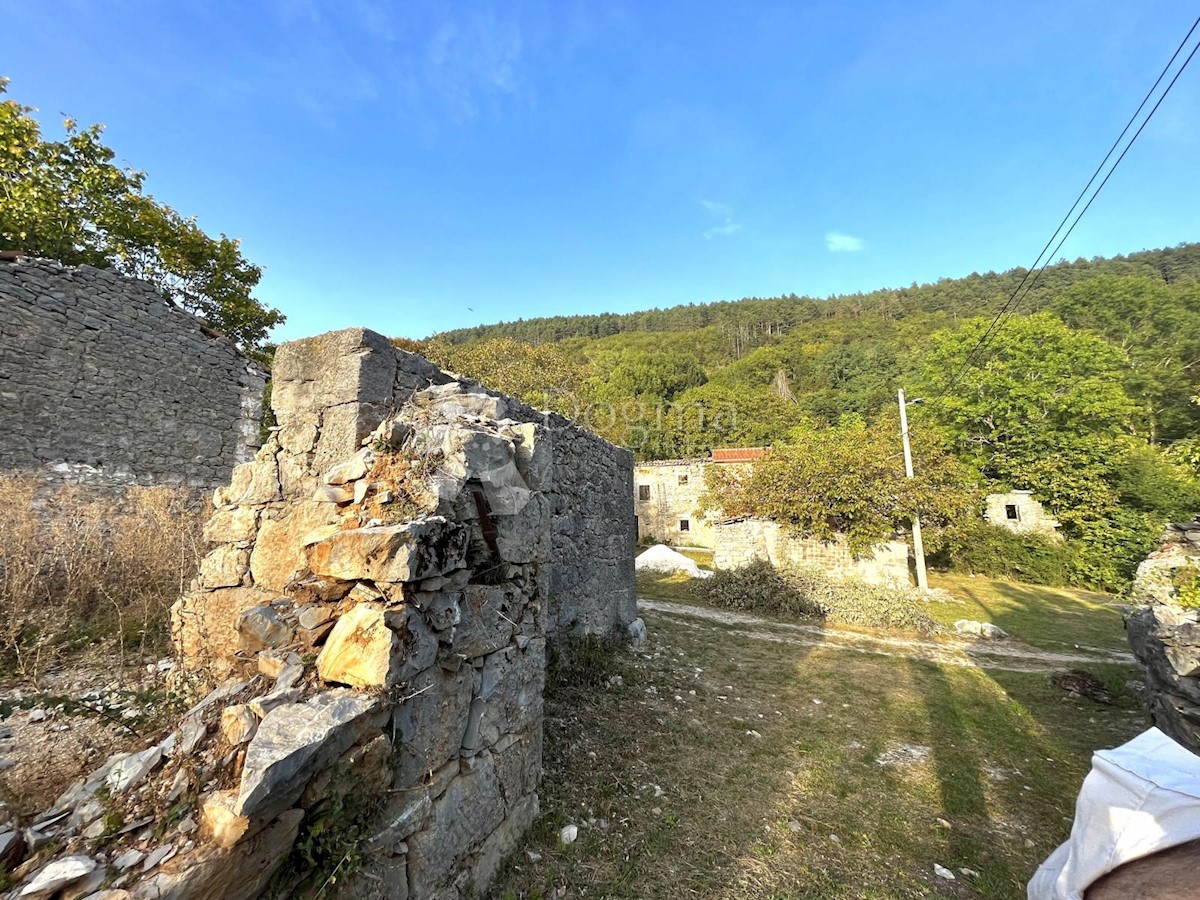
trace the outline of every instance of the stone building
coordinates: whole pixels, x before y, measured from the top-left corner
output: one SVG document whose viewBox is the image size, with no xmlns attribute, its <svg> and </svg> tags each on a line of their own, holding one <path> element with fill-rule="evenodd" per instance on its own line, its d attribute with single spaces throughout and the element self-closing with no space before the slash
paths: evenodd
<svg viewBox="0 0 1200 900">
<path fill-rule="evenodd" d="M 1033 498 L 1031 490 L 1015 490 L 1004 493 L 993 493 L 986 496 L 984 518 L 991 524 L 1006 528 L 1016 533 L 1038 533 L 1053 537 L 1057 536 L 1060 523 L 1050 515 L 1039 501 Z"/>
<path fill-rule="evenodd" d="M 699 513 L 699 500 L 705 489 L 705 473 L 710 465 L 745 467 L 767 452 L 766 448 L 715 448 L 709 458 L 658 461 L 639 464 L 635 470 L 635 508 L 639 541 L 650 539 L 676 546 L 690 546 L 711 549 L 715 547 L 715 516 Z"/>
<path fill-rule="evenodd" d="M 262 399 L 267 376 L 229 340 L 168 301 L 149 283 L 88 266 L 69 267 L 50 260 L 21 257 L 0 259 L 0 414 L 4 438 L 0 443 L 0 470 L 39 471 L 54 479 L 104 486 L 128 484 L 183 484 L 208 490 L 227 480 L 234 466 L 251 459 L 260 442 Z"/>
<path fill-rule="evenodd" d="M 37 843 L 0 828 L 0 872 L 17 860 L 8 881 L 25 897 L 86 896 L 116 878 L 129 900 L 216 897 L 231 900 L 324 893 L 333 881 L 304 886 L 304 865 L 285 865 L 293 848 L 324 838 L 360 861 L 360 871 L 339 880 L 328 896 L 452 900 L 482 896 L 539 812 L 546 651 L 565 634 L 639 635 L 633 588 L 632 456 L 567 421 L 446 373 L 367 329 L 350 329 L 283 345 L 276 356 L 273 404 L 280 425 L 251 461 L 241 465 L 215 494 L 205 536 L 214 543 L 197 579 L 172 610 L 181 684 L 214 689 L 144 751 L 113 756 L 38 818 Z M 138 824 L 114 834 L 105 824 L 113 820 Z"/>
</svg>

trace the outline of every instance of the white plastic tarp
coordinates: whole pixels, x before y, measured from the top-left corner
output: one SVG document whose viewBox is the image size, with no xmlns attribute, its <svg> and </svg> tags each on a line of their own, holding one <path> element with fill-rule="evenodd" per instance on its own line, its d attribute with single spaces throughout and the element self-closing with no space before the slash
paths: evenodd
<svg viewBox="0 0 1200 900">
<path fill-rule="evenodd" d="M 1172 740 L 1154 727 L 1116 749 L 1097 751 L 1078 798 L 1071 836 L 1039 868 L 1027 887 L 1028 900 L 1083 900 L 1085 889 L 1108 872 L 1124 864 L 1200 837 L 1200 758 Z"/>
</svg>

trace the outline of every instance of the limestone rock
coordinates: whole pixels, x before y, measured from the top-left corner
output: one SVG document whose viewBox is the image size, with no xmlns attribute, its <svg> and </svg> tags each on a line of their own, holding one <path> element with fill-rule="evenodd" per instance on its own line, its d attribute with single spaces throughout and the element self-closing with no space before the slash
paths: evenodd
<svg viewBox="0 0 1200 900">
<path fill-rule="evenodd" d="M 218 547 L 205 556 L 201 563 L 199 577 L 202 584 L 208 588 L 234 587 L 240 584 L 248 571 L 250 556 L 249 551 L 227 544 Z"/>
<path fill-rule="evenodd" d="M 529 795 L 514 804 L 508 815 L 498 828 L 489 835 L 476 855 L 476 862 L 471 874 L 472 892 L 477 896 L 483 896 L 502 867 L 504 860 L 520 846 L 526 833 L 537 818 L 539 808 L 538 795 Z"/>
<path fill-rule="evenodd" d="M 274 709 L 281 706 L 294 703 L 300 699 L 301 691 L 297 689 L 276 689 L 264 695 L 251 699 L 248 705 L 253 713 L 260 718 L 264 718 Z"/>
<path fill-rule="evenodd" d="M 389 609 L 378 603 L 360 603 L 338 619 L 317 660 L 318 675 L 325 681 L 359 687 L 390 687 L 406 680 L 433 663 L 437 650 L 437 641 L 420 618 L 407 608 Z"/>
<path fill-rule="evenodd" d="M 214 791 L 203 799 L 201 807 L 201 826 L 206 837 L 223 849 L 228 849 L 236 844 L 247 833 L 250 823 L 248 818 L 235 813 L 236 791 L 232 790 Z"/>
<path fill-rule="evenodd" d="M 36 875 L 19 893 L 19 897 L 34 900 L 47 897 L 82 880 L 97 869 L 98 863 L 87 855 L 73 854 L 53 860 L 40 869 Z"/>
<path fill-rule="evenodd" d="M 370 470 L 374 460 L 372 452 L 368 448 L 364 448 L 348 459 L 332 467 L 324 474 L 324 482 L 329 485 L 343 485 L 363 478 Z"/>
<path fill-rule="evenodd" d="M 313 502 L 322 503 L 331 503 L 340 505 L 348 503 L 355 499 L 355 491 L 351 488 L 341 485 L 332 485 L 323 483 L 318 485 L 312 498 Z"/>
<path fill-rule="evenodd" d="M 309 774 L 316 769 L 328 764 L 356 741 L 368 727 L 381 725 L 379 712 L 383 706 L 382 698 L 359 694 L 346 690 L 335 690 L 321 694 L 304 704 L 296 703 L 281 706 L 268 713 L 247 749 L 241 781 L 233 811 L 237 815 L 267 817 L 290 806 L 298 797 Z"/>
<path fill-rule="evenodd" d="M 961 619 L 954 622 L 953 626 L 956 633 L 960 635 L 976 637 L 989 640 L 1003 640 L 1009 637 L 1008 633 L 998 626 L 991 623 Z"/>
<path fill-rule="evenodd" d="M 512 441 L 498 434 L 457 428 L 447 436 L 443 469 L 451 475 L 463 481 L 477 481 L 481 486 L 491 512 L 499 516 L 516 515 L 528 501 L 531 493 L 516 464 L 516 453 Z"/>
<path fill-rule="evenodd" d="M 506 646 L 511 639 L 521 615 L 519 590 L 512 586 L 469 585 L 465 590 L 460 608 L 460 623 L 455 627 L 452 644 L 453 651 L 468 658 L 485 655 Z"/>
<path fill-rule="evenodd" d="M 0 872 L 10 871 L 18 865 L 24 857 L 25 845 L 22 833 L 14 828 L 0 829 Z"/>
<path fill-rule="evenodd" d="M 643 619 L 639 617 L 633 620 L 627 627 L 627 632 L 634 647 L 636 648 L 644 646 L 647 643 L 648 637 L 646 626 Z"/>
<path fill-rule="evenodd" d="M 399 525 L 376 526 L 340 531 L 313 547 L 309 559 L 309 567 L 316 574 L 344 580 L 364 579 L 391 583 L 417 581 L 463 567 L 468 535 L 466 529 L 441 517 L 430 517 Z"/>
<path fill-rule="evenodd" d="M 188 594 L 172 607 L 172 624 L 185 668 L 194 670 L 204 667 L 215 681 L 227 677 L 241 642 L 237 627 L 242 611 L 252 607 L 268 604 L 278 596 L 253 588 L 230 587 L 207 592 Z"/>
<path fill-rule="evenodd" d="M 440 767 L 458 751 L 462 744 L 472 697 L 473 669 L 467 666 L 454 673 L 447 673 L 437 667 L 432 667 L 420 673 L 407 684 L 407 698 L 395 714 L 394 721 L 397 736 L 395 786 L 402 789 L 415 785 L 429 772 Z"/>
<path fill-rule="evenodd" d="M 211 844 L 200 847 L 197 853 L 166 871 L 162 870 L 137 886 L 135 900 L 211 900 L 255 900 L 259 898 L 285 859 L 295 841 L 304 812 L 298 809 L 288 809 L 257 833 L 244 837 L 229 851 Z"/>
<path fill-rule="evenodd" d="M 238 507 L 221 509 L 214 513 L 204 525 L 203 534 L 205 540 L 217 543 L 230 543 L 253 540 L 255 535 L 257 522 L 257 510 L 252 507 Z"/>
<path fill-rule="evenodd" d="M 261 650 L 282 647 L 292 640 L 292 631 L 272 606 L 263 605 L 251 607 L 241 612 L 237 623 L 237 630 L 240 636 L 240 648 L 244 653 L 255 654 Z"/>
<path fill-rule="evenodd" d="M 329 535 L 327 529 L 335 530 L 339 515 L 336 507 L 330 504 L 297 502 L 291 505 L 285 514 L 277 518 L 265 513 L 259 527 L 259 532 L 250 560 L 250 569 L 255 585 L 261 588 L 282 593 L 289 584 L 306 570 L 306 548 Z"/>
<path fill-rule="evenodd" d="M 139 753 L 130 754 L 111 767 L 106 778 L 107 787 L 114 793 L 120 793 L 136 785 L 161 763 L 163 755 L 159 747 L 155 746 Z"/>
<path fill-rule="evenodd" d="M 520 473 L 531 490 L 542 492 L 548 492 L 554 488 L 553 469 L 553 445 L 550 431 L 535 422 L 513 424 L 507 428 L 507 433 L 511 435 L 514 441 L 515 461 Z"/>
<path fill-rule="evenodd" d="M 542 696 L 545 680 L 545 638 L 531 640 L 525 651 L 511 646 L 486 657 L 480 687 L 476 695 L 485 702 L 480 724 L 480 739 L 484 747 L 496 742 L 502 734 L 525 731 L 540 721 L 542 712 Z"/>
<path fill-rule="evenodd" d="M 231 746 L 238 746 L 251 740 L 256 732 L 258 725 L 258 718 L 247 705 L 238 704 L 226 708 L 222 711 L 220 725 L 221 734 L 224 740 Z"/>
<path fill-rule="evenodd" d="M 214 505 L 218 508 L 240 505 L 253 505 L 266 503 L 281 499 L 278 470 L 274 455 L 265 448 L 258 453 L 253 461 L 236 466 L 233 471 L 229 486 L 217 489 L 214 494 Z"/>
<path fill-rule="evenodd" d="M 408 861 L 412 884 L 424 886 L 425 891 L 417 897 L 438 897 L 437 886 L 451 878 L 462 857 L 497 829 L 505 817 L 505 810 L 491 756 L 485 753 L 478 758 L 474 767 L 455 778 L 440 798 L 435 802 L 429 826 L 408 837 L 409 854 Z"/>
</svg>

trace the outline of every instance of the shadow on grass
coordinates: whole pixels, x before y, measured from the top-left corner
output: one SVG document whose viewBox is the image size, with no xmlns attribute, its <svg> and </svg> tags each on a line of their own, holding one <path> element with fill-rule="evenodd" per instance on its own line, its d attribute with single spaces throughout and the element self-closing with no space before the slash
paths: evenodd
<svg viewBox="0 0 1200 900">
<path fill-rule="evenodd" d="M 941 612 L 938 617 L 945 625 L 954 617 L 983 619 L 999 626 L 1015 638 L 1036 647 L 1058 649 L 1079 647 L 1126 650 L 1121 614 L 1107 604 L 1113 599 L 1107 595 L 1088 593 L 1071 589 L 1044 587 L 987 579 L 969 580 L 959 577 L 943 576 L 940 581 L 960 602 L 952 605 L 933 603 L 932 608 Z"/>
</svg>

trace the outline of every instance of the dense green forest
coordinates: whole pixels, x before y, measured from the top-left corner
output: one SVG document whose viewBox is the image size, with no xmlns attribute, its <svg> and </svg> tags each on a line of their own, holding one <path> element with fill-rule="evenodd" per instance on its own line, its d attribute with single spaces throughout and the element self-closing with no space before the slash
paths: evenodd
<svg viewBox="0 0 1200 900">
<path fill-rule="evenodd" d="M 1028 273 L 1021 269 L 824 299 L 790 296 L 673 307 L 619 315 L 561 316 L 451 331 L 411 344 L 448 367 L 568 415 L 646 459 L 706 455 L 712 447 L 773 444 L 787 451 L 801 470 L 790 487 L 787 473 L 756 481 L 772 493 L 759 498 L 765 508 L 812 479 L 802 459 L 839 459 L 834 475 L 845 469 L 856 485 L 884 482 L 867 474 L 884 446 L 900 447 L 895 408 L 897 387 L 927 402 L 910 410 L 914 435 L 921 433 L 925 455 L 945 453 L 956 459 L 976 495 L 997 488 L 1031 488 L 1061 520 L 1069 540 L 1062 547 L 1032 539 L 1015 542 L 977 525 L 977 515 L 968 512 L 935 531 L 933 543 L 946 558 L 979 560 L 981 544 L 996 561 L 992 568 L 1041 578 L 1115 587 L 1127 579 L 1166 521 L 1200 512 L 1200 405 L 1200 242 L 1106 259 L 1063 261 L 1048 268 L 966 370 L 963 365 L 994 316 Z M 891 436 L 882 442 L 861 440 L 861 471 L 832 448 L 862 430 Z M 840 510 L 832 485 L 830 516 L 853 533 L 856 524 L 848 500 Z M 889 502 L 898 526 L 911 509 Z"/>
</svg>

